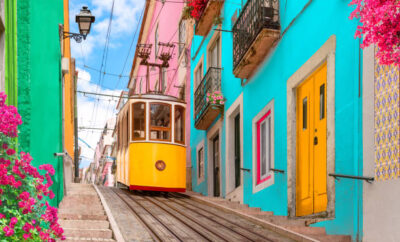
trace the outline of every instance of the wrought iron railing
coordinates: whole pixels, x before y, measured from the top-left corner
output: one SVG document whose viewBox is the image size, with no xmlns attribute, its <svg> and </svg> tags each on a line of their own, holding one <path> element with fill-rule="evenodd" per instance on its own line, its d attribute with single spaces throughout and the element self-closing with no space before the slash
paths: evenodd
<svg viewBox="0 0 400 242">
<path fill-rule="evenodd" d="M 235 69 L 257 36 L 263 28 L 274 29 L 280 30 L 279 15 L 279 0 L 248 0 L 233 27 L 233 66 Z"/>
<path fill-rule="evenodd" d="M 221 68 L 211 67 L 210 67 L 201 82 L 196 89 L 194 96 L 195 122 L 196 122 L 201 118 L 204 113 L 204 111 L 208 108 L 210 104 L 211 103 L 207 101 L 207 93 L 212 93 L 216 91 L 221 91 Z"/>
</svg>

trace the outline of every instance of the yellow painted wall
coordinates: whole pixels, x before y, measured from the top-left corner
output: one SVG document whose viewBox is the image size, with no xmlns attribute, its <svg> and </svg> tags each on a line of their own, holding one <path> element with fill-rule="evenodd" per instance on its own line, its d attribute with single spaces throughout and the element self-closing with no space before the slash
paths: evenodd
<svg viewBox="0 0 400 242">
<path fill-rule="evenodd" d="M 69 155 L 73 158 L 74 156 L 74 115 L 73 111 L 74 103 L 74 84 L 73 75 L 74 69 L 72 65 L 71 56 L 70 42 L 70 38 L 66 38 L 63 42 L 63 57 L 68 58 L 69 60 L 69 72 L 64 75 L 64 119 L 65 117 L 64 126 L 64 140 L 65 148 Z M 69 0 L 64 0 L 64 31 L 68 33 L 70 29 L 69 22 Z"/>
</svg>

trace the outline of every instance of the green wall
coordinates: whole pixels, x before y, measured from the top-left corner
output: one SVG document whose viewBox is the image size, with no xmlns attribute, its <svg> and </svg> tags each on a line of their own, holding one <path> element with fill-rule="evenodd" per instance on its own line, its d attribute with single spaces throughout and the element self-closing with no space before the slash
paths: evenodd
<svg viewBox="0 0 400 242">
<path fill-rule="evenodd" d="M 4 0 L 5 14 L 5 89 L 8 96 L 7 100 L 7 104 L 16 106 L 17 104 L 17 50 L 16 46 L 17 42 L 17 28 L 16 21 L 17 17 L 16 0 Z"/>
<path fill-rule="evenodd" d="M 63 24 L 63 0 L 17 0 L 18 56 L 18 108 L 23 120 L 23 124 L 20 129 L 19 141 L 21 146 L 21 150 L 30 152 L 34 159 L 33 164 L 37 166 L 41 164 L 52 164 L 56 170 L 56 174 L 53 178 L 54 182 L 52 189 L 56 196 L 52 203 L 53 206 L 58 204 L 63 198 L 63 172 L 62 157 L 54 157 L 54 153 L 63 151 L 62 140 L 62 87 L 61 58 L 59 31 L 59 24 Z"/>
</svg>

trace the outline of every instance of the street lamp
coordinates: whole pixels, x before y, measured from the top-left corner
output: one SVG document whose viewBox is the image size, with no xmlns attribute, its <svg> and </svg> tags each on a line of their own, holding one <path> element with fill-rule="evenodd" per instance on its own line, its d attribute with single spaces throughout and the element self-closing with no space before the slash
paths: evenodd
<svg viewBox="0 0 400 242">
<path fill-rule="evenodd" d="M 78 23 L 79 30 L 79 34 L 77 33 L 63 32 L 63 37 L 65 38 L 63 39 L 72 37 L 76 42 L 80 43 L 84 38 L 84 41 L 89 33 L 90 33 L 91 25 L 94 21 L 95 23 L 95 16 L 93 16 L 87 6 L 83 6 L 78 15 L 76 15 L 76 23 Z"/>
</svg>

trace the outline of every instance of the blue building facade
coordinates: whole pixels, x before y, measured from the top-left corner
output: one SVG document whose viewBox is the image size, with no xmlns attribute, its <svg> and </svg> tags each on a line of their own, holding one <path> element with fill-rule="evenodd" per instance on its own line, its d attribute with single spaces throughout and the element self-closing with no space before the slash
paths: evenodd
<svg viewBox="0 0 400 242">
<path fill-rule="evenodd" d="M 358 22 L 348 18 L 352 10 L 345 1 L 302 0 L 266 1 L 250 0 L 246 2 L 232 0 L 223 2 L 221 10 L 222 24 L 213 27 L 203 36 L 194 36 L 191 49 L 191 96 L 193 120 L 191 124 L 191 139 L 192 183 L 193 191 L 209 196 L 220 196 L 272 212 L 276 215 L 316 220 L 311 226 L 324 227 L 328 234 L 338 234 L 351 235 L 353 240 L 360 240 L 362 236 L 362 181 L 353 179 L 335 179 L 336 174 L 362 176 L 362 64 L 362 53 L 359 40 L 353 37 Z M 249 17 L 251 7 L 263 9 L 260 16 Z M 218 97 L 218 90 L 222 93 L 224 100 L 212 103 L 212 94 Z M 261 27 L 248 27 L 265 20 L 269 23 Z"/>
</svg>

